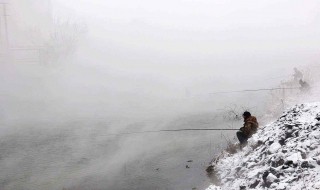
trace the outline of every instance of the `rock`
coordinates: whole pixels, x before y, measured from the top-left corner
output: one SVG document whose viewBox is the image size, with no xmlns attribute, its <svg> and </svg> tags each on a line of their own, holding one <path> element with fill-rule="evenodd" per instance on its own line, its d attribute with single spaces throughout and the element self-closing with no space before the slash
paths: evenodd
<svg viewBox="0 0 320 190">
<path fill-rule="evenodd" d="M 279 190 L 285 190 L 288 185 L 288 183 L 279 183 L 278 187 L 276 188 Z"/>
<path fill-rule="evenodd" d="M 308 168 L 309 166 L 309 162 L 308 161 L 304 161 L 301 163 L 301 167 L 304 168 Z"/>
<path fill-rule="evenodd" d="M 272 184 L 274 182 L 278 179 L 277 177 L 268 171 L 265 171 L 262 177 L 264 181 L 264 185 L 262 186 L 269 188 Z"/>
<path fill-rule="evenodd" d="M 289 160 L 290 161 L 286 161 L 285 164 L 285 165 L 289 166 L 293 165 L 293 161 Z"/>
<path fill-rule="evenodd" d="M 315 166 L 309 163 L 309 168 L 313 169 L 314 167 L 315 169 Z"/>
<path fill-rule="evenodd" d="M 294 126 L 295 125 L 289 124 L 285 124 L 284 126 L 288 129 L 290 129 L 288 131 L 292 129 Z"/>
<path fill-rule="evenodd" d="M 301 152 L 301 155 L 302 159 L 306 159 L 307 158 L 307 154 L 305 152 Z"/>
<path fill-rule="evenodd" d="M 283 139 L 285 138 L 281 139 L 278 141 L 281 146 L 284 146 L 285 144 L 285 139 Z"/>
<path fill-rule="evenodd" d="M 252 145 L 252 149 L 254 150 L 261 146 L 262 144 L 263 146 L 263 141 L 259 140 L 258 141 L 256 144 Z"/>
<path fill-rule="evenodd" d="M 282 158 L 281 159 L 274 161 L 271 162 L 272 167 L 278 167 L 284 164 L 285 162 Z"/>
<path fill-rule="evenodd" d="M 287 139 L 291 137 L 293 137 L 292 134 L 293 133 L 292 130 L 288 130 L 285 134 L 285 138 Z"/>
<path fill-rule="evenodd" d="M 290 156 L 286 158 L 287 161 L 291 161 L 295 164 L 297 164 L 300 159 L 301 161 L 302 157 L 300 152 L 297 152 L 290 155 Z"/>
<path fill-rule="evenodd" d="M 214 166 L 211 165 L 207 167 L 206 172 L 208 173 L 212 173 L 214 170 Z"/>
<path fill-rule="evenodd" d="M 268 174 L 269 176 L 269 171 L 265 171 L 263 174 L 262 178 L 265 182 L 267 179 Z"/>
<path fill-rule="evenodd" d="M 271 173 L 269 173 L 269 175 L 267 177 L 267 181 L 269 182 L 273 182 L 278 179 L 276 176 Z"/>
<path fill-rule="evenodd" d="M 296 131 L 291 134 L 295 137 L 298 137 L 299 135 L 299 131 Z"/>
<path fill-rule="evenodd" d="M 277 142 L 273 143 L 269 148 L 269 152 L 272 153 L 276 153 L 281 147 L 281 145 Z"/>
<path fill-rule="evenodd" d="M 252 184 L 251 184 L 249 188 L 253 189 L 254 188 L 255 188 L 259 185 L 260 181 L 261 180 L 257 180 Z"/>
<path fill-rule="evenodd" d="M 235 168 L 236 172 L 238 172 L 243 168 L 239 166 L 240 167 Z"/>
<path fill-rule="evenodd" d="M 314 150 L 318 148 L 318 146 L 313 144 L 312 145 L 311 144 L 309 148 L 311 149 L 309 150 Z"/>
</svg>

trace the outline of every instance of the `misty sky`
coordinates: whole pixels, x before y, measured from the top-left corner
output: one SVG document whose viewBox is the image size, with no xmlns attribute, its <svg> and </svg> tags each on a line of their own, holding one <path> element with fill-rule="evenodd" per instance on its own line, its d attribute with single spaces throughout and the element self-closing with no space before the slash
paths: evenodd
<svg viewBox="0 0 320 190">
<path fill-rule="evenodd" d="M 317 24 L 320 20 L 319 14 L 320 2 L 315 0 L 310 1 L 294 0 L 234 1 L 191 0 L 137 1 L 123 0 L 117 1 L 93 0 L 70 0 L 66 1 L 54 0 L 53 5 L 54 14 L 65 19 L 70 19 L 86 23 L 88 30 L 86 38 L 79 49 L 77 57 L 78 65 L 84 64 L 85 74 L 80 74 L 81 79 L 73 79 L 78 83 L 84 82 L 96 85 L 100 84 L 125 94 L 125 100 L 134 95 L 135 104 L 147 103 L 150 99 L 150 106 L 161 107 L 157 99 L 181 97 L 185 97 L 187 91 L 194 95 L 206 95 L 210 92 L 273 87 L 286 77 L 290 77 L 293 71 L 293 67 L 314 63 L 319 59 L 320 26 Z M 270 80 L 279 76 L 283 79 Z M 93 83 L 87 82 L 92 79 Z M 90 71 L 93 77 L 89 76 Z"/>
<path fill-rule="evenodd" d="M 57 13 L 67 10 L 69 16 L 84 20 L 88 24 L 89 34 L 94 37 L 90 48 L 95 48 L 98 57 L 108 55 L 108 65 L 114 69 L 139 70 L 158 73 L 165 72 L 166 77 L 179 76 L 185 79 L 191 77 L 208 76 L 214 73 L 229 72 L 242 76 L 238 71 L 246 71 L 248 67 L 261 67 L 261 70 L 257 69 L 255 73 L 272 72 L 287 65 L 300 65 L 307 56 L 311 63 L 316 59 L 315 54 L 318 50 L 320 26 L 316 23 L 320 21 L 319 13 L 320 3 L 316 1 L 288 0 L 277 1 L 273 0 L 257 1 L 217 1 L 203 0 L 199 1 L 185 0 L 148 1 L 144 0 L 136 1 L 125 0 L 115 1 L 91 1 L 87 0 L 75 1 L 71 0 L 67 1 L 56 0 L 55 9 Z"/>
<path fill-rule="evenodd" d="M 103 114 L 105 110 L 118 110 L 119 114 L 131 107 L 132 112 L 137 112 L 137 108 L 147 111 L 146 107 L 163 112 L 170 110 L 174 111 L 173 107 L 188 110 L 182 106 L 198 101 L 202 102 L 200 106 L 215 109 L 212 104 L 219 102 L 224 106 L 237 99 L 231 94 L 227 103 L 220 99 L 225 97 L 207 97 L 211 92 L 274 87 L 278 85 L 282 79 L 287 79 L 291 77 L 293 72 L 293 67 L 317 62 L 319 57 L 320 28 L 319 24 L 319 14 L 320 2 L 315 0 L 309 1 L 295 0 L 287 1 L 270 0 L 260 1 L 217 1 L 205 0 L 193 1 L 189 0 L 139 1 L 122 0 L 118 1 L 93 0 L 52 0 L 53 14 L 56 18 L 87 25 L 88 33 L 79 41 L 77 53 L 73 56 L 75 64 L 71 67 L 68 59 L 60 68 L 45 71 L 41 71 L 28 67 L 34 74 L 41 75 L 47 94 L 43 95 L 44 101 L 48 101 L 50 97 L 64 105 L 84 109 L 84 113 L 90 112 Z M 29 85 L 41 90 L 32 80 Z M 258 94 L 250 94 L 250 98 L 255 98 Z M 33 94 L 29 96 L 33 101 Z M 187 109 L 194 110 L 192 106 Z M 55 103 L 54 108 L 58 109 Z"/>
</svg>

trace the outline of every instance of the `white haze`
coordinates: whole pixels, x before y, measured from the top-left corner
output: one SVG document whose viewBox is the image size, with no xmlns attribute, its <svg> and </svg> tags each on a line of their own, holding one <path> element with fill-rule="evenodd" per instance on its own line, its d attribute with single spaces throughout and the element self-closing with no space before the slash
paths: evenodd
<svg viewBox="0 0 320 190">
<path fill-rule="evenodd" d="M 229 106 L 234 104 L 248 108 L 256 114 L 263 115 L 268 92 L 255 93 L 209 94 L 214 92 L 275 87 L 283 79 L 290 78 L 294 67 L 317 63 L 319 56 L 320 33 L 319 17 L 320 2 L 316 1 L 289 0 L 237 1 L 188 0 L 138 1 L 121 0 L 117 1 L 93 0 L 52 0 L 53 16 L 62 19 L 86 23 L 87 33 L 79 39 L 76 52 L 72 56 L 50 64 L 34 64 L 13 62 L 0 58 L 1 127 L 0 136 L 0 189 L 141 189 L 190 189 L 194 186 L 206 186 L 205 176 L 198 177 L 224 140 L 220 134 L 211 133 L 153 134 L 114 136 L 107 134 L 134 131 L 185 128 L 224 127 L 233 123 L 227 123 L 216 115 Z M 190 156 L 198 166 L 186 172 L 185 163 Z M 233 132 L 224 134 L 229 138 L 233 138 Z M 241 123 L 237 122 L 234 127 L 238 128 Z M 37 19 L 27 24 L 33 25 Z M 20 0 L 25 3 L 33 0 Z M 155 168 L 161 168 L 158 174 Z M 24 38 L 31 34 L 26 32 Z"/>
</svg>

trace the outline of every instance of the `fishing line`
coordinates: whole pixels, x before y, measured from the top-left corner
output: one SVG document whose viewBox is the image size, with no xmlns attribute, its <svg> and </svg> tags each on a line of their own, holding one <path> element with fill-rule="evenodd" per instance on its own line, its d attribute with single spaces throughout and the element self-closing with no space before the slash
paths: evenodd
<svg viewBox="0 0 320 190">
<path fill-rule="evenodd" d="M 109 134 L 111 133 L 103 135 L 103 136 L 116 135 L 114 136 L 118 135 L 122 135 L 135 134 L 152 133 L 170 132 L 174 132 L 191 131 L 231 131 L 240 130 L 238 129 L 225 129 L 219 128 L 221 129 L 204 128 L 202 128 L 197 129 L 180 129 L 164 130 L 153 130 L 147 131 L 131 132 L 117 133 Z"/>
<path fill-rule="evenodd" d="M 271 88 L 255 89 L 240 90 L 238 91 L 225 91 L 210 93 L 208 93 L 212 95 L 215 94 L 223 94 L 234 93 L 249 92 L 265 91 L 279 90 L 292 89 L 298 89 L 301 87 L 294 87 L 290 88 Z"/>
</svg>

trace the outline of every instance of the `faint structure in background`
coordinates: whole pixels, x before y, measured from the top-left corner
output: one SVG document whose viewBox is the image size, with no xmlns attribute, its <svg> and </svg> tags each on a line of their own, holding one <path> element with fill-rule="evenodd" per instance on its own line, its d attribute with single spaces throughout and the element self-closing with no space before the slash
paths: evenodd
<svg viewBox="0 0 320 190">
<path fill-rule="evenodd" d="M 8 2 L 5 0 L 0 0 L 0 59 L 4 59 L 5 55 L 6 56 L 9 44 L 8 29 L 8 16 L 7 12 Z"/>
<path fill-rule="evenodd" d="M 56 15 L 53 15 L 53 10 L 51 0 L 0 0 L 0 4 L 2 8 L 0 12 L 1 17 L 0 28 L 0 50 L 3 60 L 18 63 L 55 63 L 64 59 L 75 52 L 77 42 L 81 35 L 86 32 L 86 24 L 76 22 L 69 19 L 63 19 Z"/>
<path fill-rule="evenodd" d="M 51 0 L 0 0 L 1 9 L 0 14 L 0 36 L 1 46 L 0 44 L 1 59 L 12 62 L 35 63 L 40 63 L 42 58 L 42 52 L 46 42 L 50 37 L 50 32 L 52 28 L 52 19 Z"/>
</svg>

